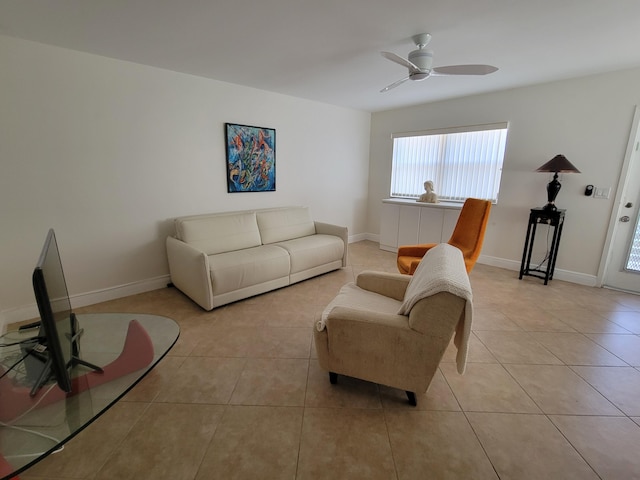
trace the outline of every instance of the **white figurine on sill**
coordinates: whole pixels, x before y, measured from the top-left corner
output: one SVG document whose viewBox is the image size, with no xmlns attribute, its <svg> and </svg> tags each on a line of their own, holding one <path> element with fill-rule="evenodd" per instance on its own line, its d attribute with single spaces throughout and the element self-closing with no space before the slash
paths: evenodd
<svg viewBox="0 0 640 480">
<path fill-rule="evenodd" d="M 434 191 L 434 186 L 432 181 L 426 181 L 424 184 L 425 193 L 420 196 L 417 200 L 417 202 L 428 203 L 437 203 L 439 202 L 437 194 Z"/>
</svg>

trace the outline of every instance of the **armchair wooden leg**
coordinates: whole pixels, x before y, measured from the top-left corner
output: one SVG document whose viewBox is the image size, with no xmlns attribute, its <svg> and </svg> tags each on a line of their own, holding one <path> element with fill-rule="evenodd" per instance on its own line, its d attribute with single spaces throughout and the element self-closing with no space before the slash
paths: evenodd
<svg viewBox="0 0 640 480">
<path fill-rule="evenodd" d="M 331 385 L 332 384 L 337 384 L 337 374 L 334 372 L 329 372 L 329 377 Z"/>
<path fill-rule="evenodd" d="M 414 392 L 406 391 L 407 396 L 409 401 L 409 404 L 413 406 L 417 406 L 417 404 L 416 397 Z"/>
</svg>

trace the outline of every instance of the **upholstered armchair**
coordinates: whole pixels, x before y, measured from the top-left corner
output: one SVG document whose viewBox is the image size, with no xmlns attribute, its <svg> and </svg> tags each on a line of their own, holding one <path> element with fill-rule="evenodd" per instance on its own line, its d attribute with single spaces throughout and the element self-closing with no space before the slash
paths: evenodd
<svg viewBox="0 0 640 480">
<path fill-rule="evenodd" d="M 472 314 L 471 291 L 461 251 L 447 244 L 441 244 L 426 255 L 413 276 L 391 273 L 366 271 L 359 274 L 355 283 L 347 284 L 316 319 L 314 338 L 320 366 L 328 372 L 331 383 L 337 383 L 338 373 L 405 390 L 411 404 L 416 406 L 416 395 L 425 393 L 454 334 L 458 352 L 457 360 L 459 374 L 464 372 Z"/>
<path fill-rule="evenodd" d="M 452 236 L 447 243 L 460 249 L 463 254 L 467 273 L 471 272 L 480 254 L 491 208 L 491 201 L 468 198 L 462 208 Z M 397 265 L 400 273 L 413 275 L 420 261 L 427 251 L 437 245 L 436 243 L 400 246 L 397 253 Z"/>
</svg>

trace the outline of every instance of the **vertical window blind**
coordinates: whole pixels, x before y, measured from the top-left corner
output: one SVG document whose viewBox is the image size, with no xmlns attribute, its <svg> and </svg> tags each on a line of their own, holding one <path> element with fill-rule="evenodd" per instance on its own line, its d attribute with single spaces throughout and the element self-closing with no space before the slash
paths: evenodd
<svg viewBox="0 0 640 480">
<path fill-rule="evenodd" d="M 507 135 L 507 123 L 455 128 L 443 130 L 393 134 L 393 152 L 391 186 L 391 197 L 418 198 L 424 191 L 424 182 L 430 180 L 434 182 L 435 190 L 441 200 L 461 202 L 470 197 L 485 199 L 497 202 Z"/>
</svg>

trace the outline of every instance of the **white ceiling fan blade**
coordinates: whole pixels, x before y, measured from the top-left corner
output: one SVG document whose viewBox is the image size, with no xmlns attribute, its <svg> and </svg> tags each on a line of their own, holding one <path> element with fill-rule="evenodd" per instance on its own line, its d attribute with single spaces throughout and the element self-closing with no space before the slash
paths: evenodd
<svg viewBox="0 0 640 480">
<path fill-rule="evenodd" d="M 405 82 L 411 78 L 408 76 L 391 84 L 385 87 L 381 90 L 380 89 L 380 93 L 384 93 L 394 88 L 395 88 Z"/>
<path fill-rule="evenodd" d="M 472 64 L 468 65 L 457 65 L 438 67 L 432 69 L 431 74 L 435 76 L 464 75 L 485 75 L 490 74 L 498 70 L 498 68 L 490 65 Z"/>
<path fill-rule="evenodd" d="M 381 55 L 385 58 L 391 61 L 401 65 L 407 68 L 411 71 L 419 71 L 418 67 L 408 60 L 390 52 L 381 52 Z"/>
</svg>

